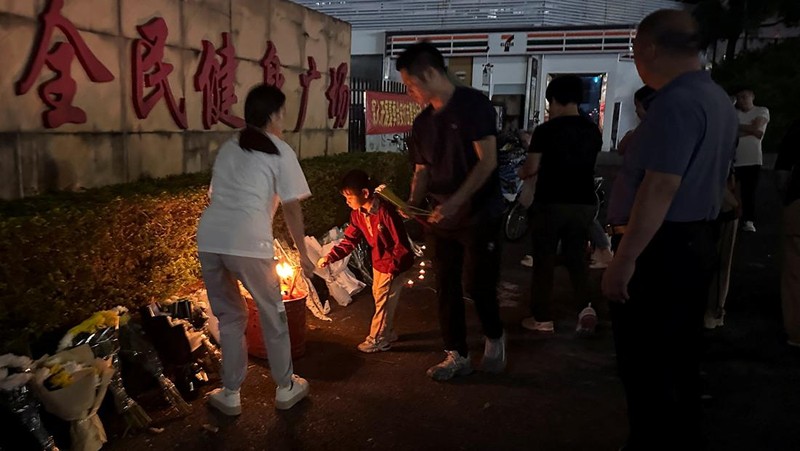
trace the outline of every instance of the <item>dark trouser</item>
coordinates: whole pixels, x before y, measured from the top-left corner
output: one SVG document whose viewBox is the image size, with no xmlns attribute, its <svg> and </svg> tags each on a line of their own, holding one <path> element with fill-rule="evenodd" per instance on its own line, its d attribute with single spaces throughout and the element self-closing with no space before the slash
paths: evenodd
<svg viewBox="0 0 800 451">
<path fill-rule="evenodd" d="M 467 289 L 473 300 L 485 335 L 492 339 L 500 338 L 503 333 L 503 327 L 499 315 L 499 307 L 497 297 L 497 288 L 501 259 L 500 233 L 502 220 L 498 219 L 467 228 L 454 231 L 433 230 L 428 237 L 429 246 L 432 252 L 434 269 L 437 277 L 440 327 L 446 350 L 454 350 L 467 357 L 465 306 L 463 296 L 463 288 Z"/>
<path fill-rule="evenodd" d="M 628 287 L 630 298 L 626 303 L 610 303 L 619 374 L 626 392 L 630 432 L 628 450 L 657 450 L 698 449 L 703 447 L 699 369 L 703 318 L 715 253 L 714 222 L 678 223 L 665 222 L 637 260 L 635 271 Z M 619 237 L 612 240 L 615 249 L 619 242 Z"/>
<path fill-rule="evenodd" d="M 761 170 L 761 165 L 754 165 L 750 166 L 741 166 L 735 168 L 735 174 L 740 184 L 741 190 L 742 212 L 742 221 L 755 221 L 755 209 L 756 203 L 755 196 Z"/>
<path fill-rule="evenodd" d="M 576 295 L 580 302 L 588 302 L 590 295 L 588 280 L 588 267 L 586 257 L 586 247 L 589 236 L 589 229 L 594 218 L 595 207 L 591 205 L 567 204 L 534 204 L 532 209 L 533 263 L 532 297 L 531 311 L 536 320 L 542 322 L 553 320 L 551 295 L 553 289 L 558 243 L 561 242 L 562 250 Z"/>
</svg>

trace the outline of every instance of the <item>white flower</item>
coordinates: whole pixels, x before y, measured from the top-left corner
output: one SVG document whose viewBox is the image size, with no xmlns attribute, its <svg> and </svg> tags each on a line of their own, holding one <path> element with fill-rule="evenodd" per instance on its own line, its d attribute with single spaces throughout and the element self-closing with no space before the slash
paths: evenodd
<svg viewBox="0 0 800 451">
<path fill-rule="evenodd" d="M 10 376 L 0 379 L 0 390 L 8 391 L 13 390 L 22 386 L 28 383 L 33 376 L 33 374 L 29 372 L 25 373 L 17 373 Z"/>
<path fill-rule="evenodd" d="M 33 363 L 31 359 L 25 356 L 20 356 L 12 354 L 7 354 L 0 356 L 0 368 L 5 368 L 7 367 L 25 369 L 29 369 Z"/>
</svg>

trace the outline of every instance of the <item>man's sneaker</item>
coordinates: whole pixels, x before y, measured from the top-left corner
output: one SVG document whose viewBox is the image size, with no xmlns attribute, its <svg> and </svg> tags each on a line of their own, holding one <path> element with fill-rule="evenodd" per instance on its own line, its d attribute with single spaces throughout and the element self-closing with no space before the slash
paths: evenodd
<svg viewBox="0 0 800 451">
<path fill-rule="evenodd" d="M 581 311 L 578 316 L 578 321 L 576 329 L 577 335 L 586 336 L 593 335 L 597 325 L 597 314 L 589 302 L 588 306 Z"/>
<path fill-rule="evenodd" d="M 463 357 L 456 351 L 445 351 L 447 355 L 444 361 L 428 369 L 426 374 L 433 379 L 437 381 L 445 381 L 457 376 L 462 376 L 471 374 L 473 370 L 469 356 Z"/>
<path fill-rule="evenodd" d="M 525 255 L 520 262 L 521 265 L 527 267 L 532 268 L 533 266 L 533 259 L 531 255 Z"/>
<path fill-rule="evenodd" d="M 706 314 L 704 317 L 704 328 L 711 330 L 724 325 L 724 321 L 723 318 L 716 318 L 715 316 Z"/>
<path fill-rule="evenodd" d="M 367 337 L 365 341 L 358 345 L 358 350 L 365 353 L 372 353 L 389 350 L 391 348 L 391 344 L 388 340 L 382 339 L 375 339 L 371 337 Z"/>
<path fill-rule="evenodd" d="M 756 229 L 753 221 L 745 221 L 742 230 L 746 232 L 756 232 Z"/>
<path fill-rule="evenodd" d="M 553 321 L 539 322 L 533 317 L 529 317 L 522 320 L 522 326 L 526 329 L 537 332 L 541 333 L 552 334 L 554 333 L 554 325 Z"/>
<path fill-rule="evenodd" d="M 503 335 L 496 339 L 485 338 L 485 349 L 481 365 L 483 371 L 491 373 L 500 373 L 504 371 L 507 363 L 506 354 L 506 335 L 504 332 Z"/>
<path fill-rule="evenodd" d="M 385 334 L 384 339 L 390 343 L 393 343 L 399 341 L 399 337 L 397 333 L 393 331 L 390 332 Z"/>
<path fill-rule="evenodd" d="M 241 403 L 239 390 L 235 391 L 224 388 L 219 388 L 209 392 L 207 399 L 207 403 L 212 407 L 218 410 L 225 415 L 234 416 L 241 414 Z"/>
<path fill-rule="evenodd" d="M 306 380 L 295 374 L 291 375 L 291 385 L 284 387 L 277 387 L 276 392 L 275 407 L 279 410 L 288 410 L 308 395 L 309 391 L 309 384 Z"/>
</svg>

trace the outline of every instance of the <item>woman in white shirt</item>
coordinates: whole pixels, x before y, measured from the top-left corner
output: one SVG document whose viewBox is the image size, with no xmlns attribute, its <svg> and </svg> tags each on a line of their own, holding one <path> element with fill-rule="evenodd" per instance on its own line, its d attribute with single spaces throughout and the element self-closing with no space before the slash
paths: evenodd
<svg viewBox="0 0 800 451">
<path fill-rule="evenodd" d="M 248 362 L 245 332 L 248 319 L 248 309 L 239 289 L 239 280 L 251 294 L 257 305 L 272 375 L 278 386 L 276 390 L 276 409 L 289 409 L 306 396 L 309 390 L 308 382 L 293 373 L 288 327 L 274 257 L 272 223 L 279 201 L 282 205 L 286 224 L 299 251 L 304 272 L 310 275 L 313 271 L 313 264 L 308 258 L 304 242 L 304 224 L 300 201 L 312 195 L 294 151 L 281 139 L 285 114 L 285 95 L 277 88 L 260 84 L 249 92 L 245 104 L 245 120 L 247 125 L 238 136 L 224 143 L 220 148 L 213 166 L 210 194 L 211 202 L 200 219 L 197 236 L 202 273 L 212 310 L 219 320 L 221 348 L 223 353 L 222 386 L 208 395 L 209 404 L 228 416 L 241 414 L 239 389 L 245 377 Z"/>
</svg>

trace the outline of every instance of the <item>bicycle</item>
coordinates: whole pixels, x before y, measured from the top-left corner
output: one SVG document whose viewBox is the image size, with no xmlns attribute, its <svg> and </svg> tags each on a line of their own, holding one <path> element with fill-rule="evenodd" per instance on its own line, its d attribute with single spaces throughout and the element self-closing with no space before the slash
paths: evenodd
<svg viewBox="0 0 800 451">
<path fill-rule="evenodd" d="M 398 134 L 394 134 L 390 142 L 397 147 L 397 151 L 403 154 L 408 154 L 408 149 L 407 138 L 406 136 L 402 136 Z"/>
</svg>

